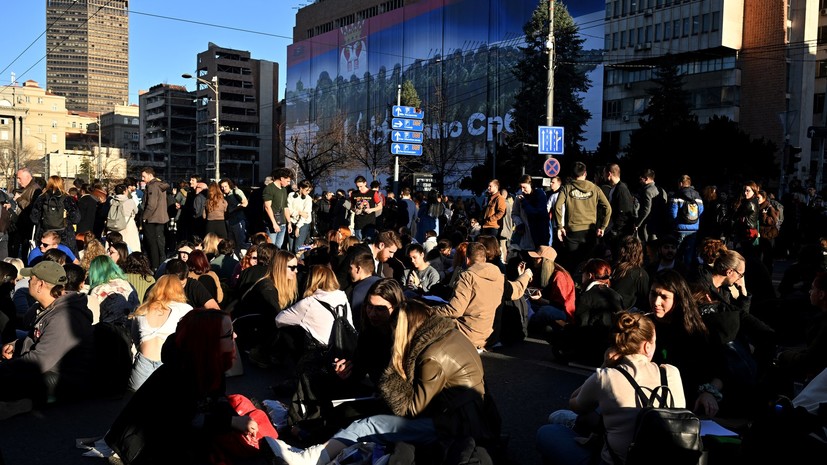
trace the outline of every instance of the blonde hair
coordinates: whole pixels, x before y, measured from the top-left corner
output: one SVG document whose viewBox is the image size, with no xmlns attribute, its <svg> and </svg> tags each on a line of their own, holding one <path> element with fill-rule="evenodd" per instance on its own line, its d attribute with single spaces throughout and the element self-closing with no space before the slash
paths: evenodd
<svg viewBox="0 0 827 465">
<path fill-rule="evenodd" d="M 333 270 L 328 265 L 313 265 L 310 268 L 307 284 L 303 297 L 308 297 L 314 294 L 317 289 L 321 289 L 325 291 L 331 292 L 339 289 L 339 283 Z"/>
<path fill-rule="evenodd" d="M 288 280 L 287 265 L 289 261 L 295 259 L 295 255 L 288 251 L 282 250 L 278 250 L 271 260 L 268 277 L 273 283 L 278 292 L 279 305 L 280 309 L 284 309 L 297 300 L 298 290 L 297 279 Z"/>
<path fill-rule="evenodd" d="M 64 187 L 64 182 L 62 177 L 58 176 L 50 176 L 47 181 L 45 188 L 43 190 L 41 195 L 47 195 L 48 193 L 52 193 L 56 191 L 62 195 L 66 194 Z"/>
<path fill-rule="evenodd" d="M 85 247 L 84 247 L 82 256 L 80 260 L 80 265 L 84 270 L 88 272 L 93 259 L 99 256 L 107 255 L 108 257 L 107 250 L 100 241 L 96 239 L 92 239 L 87 242 Z"/>
<path fill-rule="evenodd" d="M 183 285 L 176 275 L 162 275 L 153 286 L 150 291 L 145 302 L 136 309 L 129 317 L 142 316 L 146 315 L 151 311 L 159 313 L 163 313 L 170 310 L 169 304 L 172 302 L 180 302 L 184 303 L 187 301 Z"/>
<path fill-rule="evenodd" d="M 202 241 L 202 249 L 205 254 L 209 254 L 218 255 L 218 247 L 221 240 L 221 237 L 214 233 L 210 232 L 205 235 Z"/>
<path fill-rule="evenodd" d="M 24 269 L 24 264 L 22 260 L 20 258 L 12 257 L 7 257 L 3 259 L 3 261 L 12 264 L 16 268 L 18 272 L 16 280 L 22 279 L 23 277 L 20 273 L 20 269 L 21 271 L 23 267 Z"/>
<path fill-rule="evenodd" d="M 430 307 L 420 300 L 414 299 L 401 303 L 397 312 L 397 319 L 394 331 L 394 335 L 392 351 L 391 366 L 403 379 L 407 380 L 407 375 L 405 369 L 405 363 L 410 347 L 411 343 L 416 332 L 428 318 L 432 317 Z"/>
</svg>

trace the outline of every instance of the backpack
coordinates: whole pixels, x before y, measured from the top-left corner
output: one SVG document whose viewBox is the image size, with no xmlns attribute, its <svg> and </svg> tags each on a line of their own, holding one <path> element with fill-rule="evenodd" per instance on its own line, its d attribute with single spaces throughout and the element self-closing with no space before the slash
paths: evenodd
<svg viewBox="0 0 827 465">
<path fill-rule="evenodd" d="M 702 462 L 703 448 L 700 432 L 700 420 L 691 410 L 674 408 L 674 400 L 668 386 L 665 367 L 660 366 L 661 385 L 651 389 L 651 395 L 647 397 L 643 389 L 626 370 L 615 368 L 624 375 L 635 390 L 638 402 L 642 407 L 636 417 L 633 439 L 628 448 L 625 465 L 650 465 L 668 463 L 672 465 L 696 465 Z M 615 457 L 615 452 L 609 449 L 616 463 L 624 463 Z"/>
<path fill-rule="evenodd" d="M 775 224 L 776 229 L 780 229 L 781 225 L 784 220 L 784 205 L 777 200 L 773 199 L 769 199 L 769 202 L 776 211 L 777 211 L 778 215 L 777 220 Z"/>
<path fill-rule="evenodd" d="M 699 218 L 699 207 L 697 203 L 694 199 L 684 199 L 679 209 L 678 216 L 678 220 L 680 224 L 694 224 L 698 222 Z"/>
<path fill-rule="evenodd" d="M 63 230 L 66 226 L 66 210 L 63 204 L 64 196 L 62 195 L 48 194 L 43 205 L 42 220 L 42 228 L 44 231 L 53 230 Z"/>
<path fill-rule="evenodd" d="M 125 210 L 125 202 L 119 200 L 113 199 L 108 212 L 106 222 L 107 230 L 119 232 L 125 229 L 128 223 L 128 216 Z"/>
<path fill-rule="evenodd" d="M 319 299 L 315 299 L 333 315 L 334 321 L 325 353 L 325 357 L 332 363 L 335 359 L 352 359 L 355 352 L 358 339 L 358 332 L 353 326 L 347 318 L 348 312 L 348 304 L 339 304 L 334 308 L 330 304 Z"/>
</svg>

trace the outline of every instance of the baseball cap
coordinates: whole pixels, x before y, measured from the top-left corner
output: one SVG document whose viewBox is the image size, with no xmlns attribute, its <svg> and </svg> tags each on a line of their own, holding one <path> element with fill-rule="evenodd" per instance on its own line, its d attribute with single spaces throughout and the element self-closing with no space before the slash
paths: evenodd
<svg viewBox="0 0 827 465">
<path fill-rule="evenodd" d="M 68 282 L 64 268 L 56 262 L 48 261 L 42 261 L 33 267 L 29 267 L 21 269 L 20 274 L 25 277 L 35 276 L 44 281 L 54 285 L 64 285 Z"/>
</svg>

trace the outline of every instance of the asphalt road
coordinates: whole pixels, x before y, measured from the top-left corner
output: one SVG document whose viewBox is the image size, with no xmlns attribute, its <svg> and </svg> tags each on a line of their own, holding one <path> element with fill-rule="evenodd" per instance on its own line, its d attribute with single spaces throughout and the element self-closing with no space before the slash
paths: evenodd
<svg viewBox="0 0 827 465">
<path fill-rule="evenodd" d="M 545 342 L 530 339 L 522 343 L 483 354 L 487 383 L 499 407 L 503 421 L 503 433 L 509 436 L 507 452 L 512 464 L 528 465 L 541 463 L 534 446 L 535 431 L 546 422 L 549 412 L 566 406 L 569 395 L 585 378 L 587 371 L 552 363 L 549 349 Z M 76 439 L 102 436 L 127 400 L 125 396 L 118 399 L 102 399 L 49 407 L 0 422 L 0 449 L 6 465 L 60 464 L 65 465 L 93 465 L 105 463 L 102 459 L 82 456 L 85 451 L 76 447 Z M 261 400 L 273 398 L 268 389 L 276 377 L 273 371 L 264 370 L 244 362 L 245 375 L 228 379 L 228 392 L 237 392 Z"/>
</svg>

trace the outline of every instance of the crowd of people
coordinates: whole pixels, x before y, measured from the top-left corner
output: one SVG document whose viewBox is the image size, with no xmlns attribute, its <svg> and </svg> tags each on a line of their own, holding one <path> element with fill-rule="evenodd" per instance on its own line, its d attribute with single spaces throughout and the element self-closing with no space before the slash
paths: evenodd
<svg viewBox="0 0 827 465">
<path fill-rule="evenodd" d="M 532 337 L 548 341 L 556 361 L 601 368 L 572 395 L 570 413 L 556 413 L 538 433 L 538 449 L 547 463 L 584 463 L 571 423 L 576 416 L 600 410 L 610 432 L 599 459 L 608 464 L 621 463 L 631 437 L 633 395 L 613 387 L 617 367 L 630 373 L 642 387 L 659 383 L 658 364 L 664 364 L 677 402 L 705 417 L 759 419 L 766 405 L 783 396 L 794 401 L 827 366 L 827 211 L 815 189 L 792 188 L 781 200 L 751 180 L 728 192 L 713 185 L 696 190 L 689 175 L 660 186 L 652 169 L 641 172 L 634 190 L 622 180 L 619 165 L 607 165 L 591 177 L 586 164 L 575 162 L 570 178 L 552 178 L 546 189 L 529 176 L 506 183 L 490 179 L 483 202 L 402 188 L 398 196 L 359 175 L 352 190 L 314 194 L 314 186 L 284 167 L 275 170 L 258 190 L 243 192 L 229 178 L 211 182 L 195 176 L 176 184 L 158 178 L 151 167 L 112 186 L 79 182 L 67 189 L 61 176 L 38 181 L 25 167 L 16 174 L 21 191 L 1 196 L 0 253 L 3 257 L 0 322 L 3 350 L 0 366 L 0 418 L 7 418 L 45 405 L 100 393 L 99 367 L 121 352 L 122 377 L 103 383 L 134 394 L 106 438 L 126 463 L 146 463 L 171 439 L 139 432 L 183 427 L 192 439 L 176 452 L 201 464 L 227 458 L 205 439 L 216 434 L 258 435 L 257 422 L 224 404 L 224 375 L 240 357 L 263 368 L 287 367 L 291 377 L 272 387 L 290 399 L 290 431 L 268 439 L 268 448 L 289 463 L 328 463 L 342 450 L 359 442 L 410 443 L 418 454 L 448 454 L 464 447 L 482 454 L 496 448 L 499 435 L 496 407 L 486 389 L 481 354 Z M 359 335 L 355 351 L 330 359 L 324 355 L 338 328 L 337 311 Z M 177 404 L 152 402 L 153 394 L 173 386 Z M 777 288 L 771 281 L 777 259 L 789 261 Z M 334 399 L 363 399 L 334 407 Z M 161 425 L 172 408 L 176 420 Z"/>
</svg>

